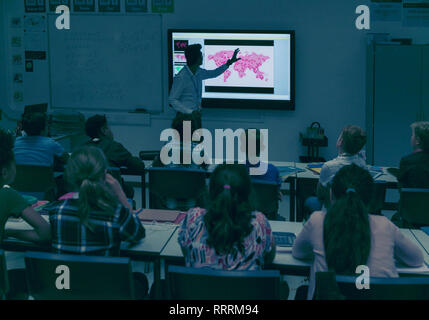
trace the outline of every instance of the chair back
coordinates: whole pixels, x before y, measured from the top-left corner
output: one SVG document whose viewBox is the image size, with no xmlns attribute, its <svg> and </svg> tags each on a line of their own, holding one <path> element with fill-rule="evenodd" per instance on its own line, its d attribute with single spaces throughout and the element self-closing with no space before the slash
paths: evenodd
<svg viewBox="0 0 429 320">
<path fill-rule="evenodd" d="M 429 189 L 415 188 L 403 188 L 400 192 L 400 212 L 402 219 L 413 227 L 429 226 Z"/>
<path fill-rule="evenodd" d="M 131 262 L 129 258 L 107 257 L 96 257 L 76 255 L 43 253 L 44 252 L 27 252 L 25 256 L 26 271 L 29 294 L 36 299 L 53 299 L 57 300 L 80 299 L 134 299 L 134 288 L 131 267 Z"/>
<path fill-rule="evenodd" d="M 280 272 L 276 270 L 248 271 L 233 271 L 217 270 L 206 268 L 192 268 L 170 265 L 166 276 L 170 299 L 185 300 L 278 300 L 280 296 Z"/>
<path fill-rule="evenodd" d="M 206 171 L 199 169 L 175 167 L 176 168 L 162 167 L 154 167 L 148 169 L 149 197 L 149 208 L 156 209 L 168 209 L 187 210 L 191 207 L 201 203 L 206 193 Z"/>
<path fill-rule="evenodd" d="M 252 197 L 256 210 L 264 213 L 266 217 L 270 220 L 276 220 L 277 215 L 279 207 L 279 198 L 278 200 L 279 187 L 276 182 L 252 179 Z"/>
<path fill-rule="evenodd" d="M 55 186 L 56 186 L 54 178 L 53 168 L 44 166 L 22 165 L 16 165 L 16 176 L 14 181 L 11 185 L 14 189 L 20 192 L 30 195 L 34 195 L 40 200 L 54 200 L 55 196 Z"/>
<path fill-rule="evenodd" d="M 7 268 L 5 255 L 4 251 L 0 249 L 0 297 L 3 299 L 6 295 L 9 290 L 9 284 L 8 273 Z"/>
<path fill-rule="evenodd" d="M 357 289 L 356 282 L 358 276 L 348 276 L 336 275 L 331 272 L 318 272 L 316 275 L 316 290 L 315 298 L 326 300 L 332 299 L 363 300 L 425 300 L 429 299 L 429 276 L 404 277 L 398 278 L 385 278 L 369 277 L 369 289 Z"/>
</svg>

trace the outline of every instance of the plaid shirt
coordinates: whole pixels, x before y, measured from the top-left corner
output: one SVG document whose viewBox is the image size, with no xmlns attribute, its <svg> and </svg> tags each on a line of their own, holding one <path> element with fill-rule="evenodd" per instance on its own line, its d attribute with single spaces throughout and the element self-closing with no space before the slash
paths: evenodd
<svg viewBox="0 0 429 320">
<path fill-rule="evenodd" d="M 52 246 L 53 252 L 108 256 L 118 256 L 120 251 L 120 245 L 121 241 L 136 242 L 145 237 L 145 230 L 137 216 L 135 216 L 126 208 L 119 204 L 114 213 L 110 214 L 95 211 L 90 213 L 89 222 L 93 229 L 92 231 L 82 224 L 78 215 L 78 208 L 79 204 L 77 199 L 66 199 L 57 206 L 49 210 L 50 215 L 49 218 L 51 226 L 52 236 Z"/>
</svg>

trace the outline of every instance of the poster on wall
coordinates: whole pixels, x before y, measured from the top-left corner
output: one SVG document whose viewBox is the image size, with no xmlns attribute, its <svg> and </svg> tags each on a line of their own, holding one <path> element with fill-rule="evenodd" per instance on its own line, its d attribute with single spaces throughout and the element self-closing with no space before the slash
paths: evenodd
<svg viewBox="0 0 429 320">
<path fill-rule="evenodd" d="M 429 0 L 403 0 L 403 26 L 410 27 L 429 27 Z"/>
<path fill-rule="evenodd" d="M 126 12 L 147 12 L 147 0 L 125 0 L 125 8 Z"/>
<path fill-rule="evenodd" d="M 76 12 L 94 12 L 95 10 L 95 0 L 73 0 L 73 10 Z"/>
<path fill-rule="evenodd" d="M 49 0 L 49 11 L 51 12 L 55 12 L 57 7 L 61 5 L 64 5 L 70 8 L 70 1 L 72 0 Z"/>
<path fill-rule="evenodd" d="M 45 0 L 24 0 L 25 10 L 25 12 L 30 13 L 36 13 L 45 12 L 46 10 L 46 5 Z"/>
<path fill-rule="evenodd" d="M 371 20 L 376 21 L 401 21 L 402 17 L 402 0 L 371 0 L 370 10 L 371 14 Z"/>
<path fill-rule="evenodd" d="M 174 11 L 174 0 L 152 0 L 152 12 L 155 13 L 173 13 Z"/>
<path fill-rule="evenodd" d="M 98 4 L 99 12 L 120 12 L 120 1 L 118 0 L 99 0 Z"/>
<path fill-rule="evenodd" d="M 24 32 L 45 32 L 46 30 L 46 20 L 45 16 L 41 15 L 25 15 L 24 18 Z"/>
</svg>

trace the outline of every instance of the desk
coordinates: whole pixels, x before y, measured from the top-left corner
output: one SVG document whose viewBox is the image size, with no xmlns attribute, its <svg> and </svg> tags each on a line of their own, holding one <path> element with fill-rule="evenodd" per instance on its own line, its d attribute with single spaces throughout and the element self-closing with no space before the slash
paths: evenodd
<svg viewBox="0 0 429 320">
<path fill-rule="evenodd" d="M 282 274 L 302 276 L 308 276 L 313 261 L 296 259 L 291 255 L 291 250 L 279 247 L 277 247 L 274 261 L 265 268 L 272 269 L 280 270 Z M 166 265 L 171 264 L 184 264 L 184 259 L 178 240 L 178 232 L 179 228 L 178 227 L 160 254 L 160 258 L 165 261 Z M 291 232 L 297 234 L 302 230 L 303 224 L 299 222 L 269 221 L 273 232 Z M 397 269 L 400 274 L 418 274 L 427 273 L 427 271 L 423 272 L 420 268 L 413 268 L 401 267 Z M 414 243 L 424 250 L 419 242 L 418 242 L 409 229 L 401 229 L 401 232 Z M 429 255 L 427 253 L 424 260 L 429 259 Z"/>
<path fill-rule="evenodd" d="M 410 232 L 424 249 L 425 261 L 428 265 L 429 267 L 429 235 L 427 235 L 424 231 L 420 230 L 410 229 Z"/>
<path fill-rule="evenodd" d="M 177 225 L 167 224 L 162 224 L 142 223 L 146 231 L 146 237 L 139 242 L 134 244 L 127 242 L 121 242 L 121 256 L 126 256 L 137 260 L 150 261 L 154 263 L 154 282 L 156 285 L 155 292 L 160 293 L 160 254 L 162 250 L 176 231 Z M 3 240 L 2 247 L 5 251 L 51 251 L 50 245 L 41 246 L 40 244 L 37 244 L 12 238 Z M 6 223 L 5 228 L 11 229 L 30 230 L 33 228 L 24 221 L 9 220 Z M 45 220 L 49 220 L 49 216 L 41 215 Z"/>
</svg>

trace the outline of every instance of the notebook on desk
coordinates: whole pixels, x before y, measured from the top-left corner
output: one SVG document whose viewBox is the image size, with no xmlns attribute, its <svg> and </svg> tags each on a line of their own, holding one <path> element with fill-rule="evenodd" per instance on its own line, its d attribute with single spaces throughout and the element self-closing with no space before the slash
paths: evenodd
<svg viewBox="0 0 429 320">
<path fill-rule="evenodd" d="M 182 212 L 181 211 L 173 210 L 148 209 L 144 209 L 139 212 L 137 216 L 138 216 L 140 220 L 150 222 L 150 221 L 163 222 L 167 222 L 174 223 Z"/>
<path fill-rule="evenodd" d="M 294 242 L 296 238 L 296 236 L 294 233 L 288 232 L 273 232 L 274 239 L 276 244 L 276 246 L 283 247 L 292 247 Z"/>
</svg>

